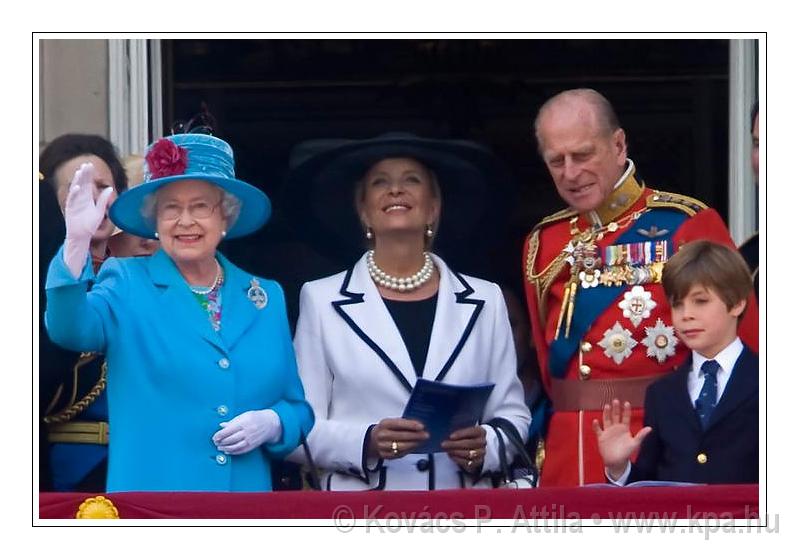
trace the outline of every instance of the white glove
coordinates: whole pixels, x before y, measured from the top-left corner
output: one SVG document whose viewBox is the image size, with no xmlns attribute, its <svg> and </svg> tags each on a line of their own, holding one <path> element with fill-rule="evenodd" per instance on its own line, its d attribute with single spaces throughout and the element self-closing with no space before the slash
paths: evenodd
<svg viewBox="0 0 800 560">
<path fill-rule="evenodd" d="M 64 261 L 73 276 L 79 278 L 85 264 L 92 237 L 105 217 L 109 199 L 113 192 L 113 187 L 107 187 L 99 196 L 95 203 L 94 196 L 95 183 L 94 179 L 95 171 L 92 163 L 84 163 L 76 171 L 69 188 L 65 206 L 66 237 L 64 245 Z"/>
<path fill-rule="evenodd" d="M 211 438 L 219 451 L 233 455 L 238 455 L 246 453 L 265 443 L 274 443 L 280 440 L 283 432 L 281 422 L 277 413 L 271 409 L 247 411 L 237 416 L 228 422 L 221 422 L 222 429 L 215 433 Z"/>
</svg>

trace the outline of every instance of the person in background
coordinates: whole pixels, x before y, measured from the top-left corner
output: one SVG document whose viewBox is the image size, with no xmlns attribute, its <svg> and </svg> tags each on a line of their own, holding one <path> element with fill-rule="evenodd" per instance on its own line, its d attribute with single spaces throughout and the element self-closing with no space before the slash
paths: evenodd
<svg viewBox="0 0 800 560">
<path fill-rule="evenodd" d="M 40 154 L 40 172 L 54 191 L 63 214 L 71 180 L 80 166 L 86 163 L 93 163 L 93 196 L 96 201 L 104 189 L 109 186 L 113 187 L 108 200 L 109 207 L 117 196 L 126 190 L 128 185 L 125 170 L 112 144 L 107 140 L 97 135 L 81 134 L 65 134 L 51 141 Z M 108 241 L 115 227 L 106 213 L 91 240 L 90 251 L 94 270 L 97 271 L 105 259 L 109 257 Z"/>
<path fill-rule="evenodd" d="M 628 158 L 626 135 L 610 102 L 594 89 L 580 89 L 561 92 L 542 104 L 533 126 L 539 151 L 559 194 L 569 207 L 542 220 L 527 237 L 522 256 L 527 302 L 543 383 L 553 404 L 544 450 L 541 486 L 571 486 L 605 482 L 603 465 L 592 430 L 592 420 L 599 419 L 611 395 L 631 403 L 631 426 L 635 433 L 642 427 L 644 397 L 647 386 L 682 363 L 690 353 L 675 335 L 669 312 L 669 304 L 660 281 L 663 265 L 683 244 L 696 239 L 712 240 L 736 248 L 724 223 L 715 211 L 694 198 L 652 189 L 637 176 L 633 161 Z M 753 297 L 740 325 L 740 337 L 754 352 L 758 349 L 757 306 Z"/>
<path fill-rule="evenodd" d="M 108 421 L 103 362 L 98 354 L 69 352 L 53 344 L 48 337 L 44 325 L 44 305 L 41 305 L 39 346 L 40 442 L 40 489 L 45 490 L 99 492 L 104 490 L 107 464 Z M 65 235 L 63 212 L 71 177 L 83 163 L 93 163 L 92 195 L 95 199 L 106 186 L 113 186 L 111 200 L 126 189 L 128 183 L 124 169 L 112 144 L 101 136 L 86 134 L 66 134 L 53 139 L 40 154 L 39 226 L 40 230 L 40 301 L 45 302 L 44 283 L 47 267 L 63 241 Z M 109 242 L 114 226 L 105 214 L 90 243 L 93 267 L 96 271 L 110 254 Z"/>
<path fill-rule="evenodd" d="M 753 235 L 740 245 L 739 250 L 749 267 L 751 271 L 756 298 L 758 299 L 759 293 L 758 279 L 759 267 L 759 234 L 757 230 Z M 759 152 L 760 148 L 759 135 L 759 105 L 757 101 L 753 107 L 751 113 L 751 162 L 755 184 L 756 201 L 758 201 L 759 173 Z"/>
</svg>

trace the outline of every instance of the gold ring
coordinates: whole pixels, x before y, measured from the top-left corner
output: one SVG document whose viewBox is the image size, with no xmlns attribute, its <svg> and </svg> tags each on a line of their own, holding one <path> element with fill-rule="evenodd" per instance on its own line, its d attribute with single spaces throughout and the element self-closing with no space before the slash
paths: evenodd
<svg viewBox="0 0 800 560">
<path fill-rule="evenodd" d="M 391 447 L 391 449 L 394 455 L 398 454 L 398 443 L 395 441 L 393 441 Z"/>
<path fill-rule="evenodd" d="M 468 456 L 470 460 L 475 458 L 477 454 L 475 450 L 476 449 L 471 449 L 470 448 Z"/>
</svg>

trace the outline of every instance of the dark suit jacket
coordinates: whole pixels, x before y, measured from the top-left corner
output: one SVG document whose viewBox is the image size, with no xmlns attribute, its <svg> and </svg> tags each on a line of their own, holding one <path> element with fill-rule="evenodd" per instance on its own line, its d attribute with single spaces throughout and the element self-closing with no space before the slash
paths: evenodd
<svg viewBox="0 0 800 560">
<path fill-rule="evenodd" d="M 637 460 L 632 469 L 629 482 L 640 480 L 661 480 L 703 483 L 758 483 L 758 430 L 759 426 L 758 381 L 758 356 L 745 346 L 735 365 L 722 397 L 714 411 L 708 428 L 703 431 L 687 390 L 687 376 L 691 370 L 691 359 L 675 372 L 655 382 L 648 388 L 645 399 L 645 425 L 654 428 L 643 443 Z"/>
<path fill-rule="evenodd" d="M 39 181 L 39 202 L 40 206 L 39 223 L 39 370 L 39 388 L 40 406 L 39 431 L 40 491 L 49 491 L 53 489 L 49 457 L 49 445 L 47 441 L 47 429 L 41 419 L 60 385 L 71 378 L 71 369 L 80 354 L 62 349 L 51 342 L 44 326 L 45 296 L 45 279 L 49 263 L 64 240 L 65 234 L 64 221 L 60 211 L 54 190 L 48 182 Z M 69 396 L 70 390 L 66 387 L 65 391 Z"/>
<path fill-rule="evenodd" d="M 98 468 L 96 460 L 97 453 L 89 454 L 82 463 L 87 471 L 96 466 L 90 476 L 83 479 L 80 484 L 74 486 L 65 482 L 75 477 L 82 469 L 55 461 L 51 464 L 51 446 L 47 440 L 47 426 L 41 421 L 46 412 L 52 403 L 50 414 L 56 414 L 70 404 L 70 399 L 74 390 L 77 400 L 82 399 L 93 387 L 100 377 L 103 358 L 99 357 L 80 368 L 76 388 L 73 382 L 73 369 L 78 361 L 79 353 L 63 349 L 51 341 L 45 327 L 44 316 L 46 305 L 45 280 L 49 264 L 64 241 L 65 233 L 64 220 L 53 188 L 49 182 L 39 181 L 39 244 L 40 255 L 39 270 L 39 395 L 40 399 L 39 438 L 40 491 L 67 490 L 87 492 L 101 492 L 105 490 L 105 461 Z M 73 418 L 78 421 L 108 421 L 105 405 L 101 407 L 99 403 Z M 55 398 L 62 383 L 63 388 L 59 399 Z"/>
</svg>

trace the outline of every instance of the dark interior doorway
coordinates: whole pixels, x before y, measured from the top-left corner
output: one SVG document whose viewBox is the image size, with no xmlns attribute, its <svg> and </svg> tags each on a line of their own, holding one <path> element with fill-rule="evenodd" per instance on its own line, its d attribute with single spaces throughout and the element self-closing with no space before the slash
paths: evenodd
<svg viewBox="0 0 800 560">
<path fill-rule="evenodd" d="M 339 271 L 353 263 L 340 257 L 322 254 L 313 243 L 302 242 L 297 235 L 303 220 L 282 213 L 282 187 L 292 146 L 304 140 L 323 137 L 366 138 L 388 131 L 408 131 L 424 136 L 469 139 L 487 144 L 507 163 L 515 181 L 510 190 L 510 212 L 496 231 L 479 233 L 484 242 L 473 247 L 443 248 L 439 251 L 456 270 L 506 284 L 519 291 L 521 287 L 521 245 L 526 234 L 538 220 L 562 207 L 536 149 L 530 128 L 537 109 L 546 98 L 563 89 L 590 86 L 605 94 L 616 108 L 629 139 L 629 152 L 646 184 L 696 197 L 717 208 L 725 219 L 727 206 L 728 87 L 728 40 L 527 40 L 509 39 L 446 40 L 428 39 L 402 40 L 223 40 L 163 40 L 164 76 L 164 123 L 190 119 L 205 103 L 218 122 L 215 134 L 229 141 L 237 153 L 237 175 L 264 189 L 273 201 L 273 219 L 259 234 L 227 243 L 221 250 L 249 272 L 279 280 L 285 289 L 291 319 L 296 317 L 297 296 L 303 282 Z"/>
</svg>

